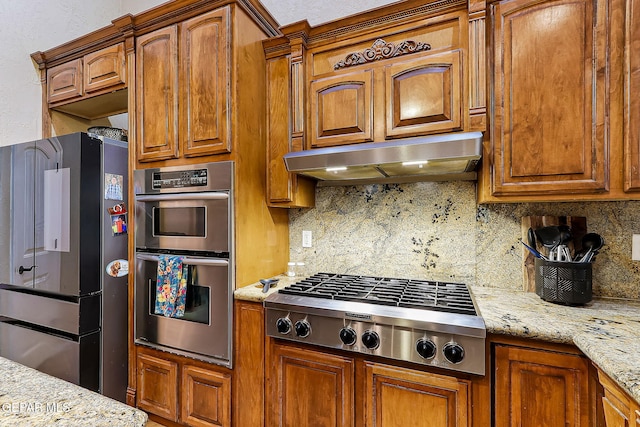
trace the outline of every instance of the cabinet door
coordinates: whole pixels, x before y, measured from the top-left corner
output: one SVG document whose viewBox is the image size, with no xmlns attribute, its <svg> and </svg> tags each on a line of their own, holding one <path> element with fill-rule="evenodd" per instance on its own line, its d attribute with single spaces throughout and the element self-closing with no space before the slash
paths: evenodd
<svg viewBox="0 0 640 427">
<path fill-rule="evenodd" d="M 181 421 L 189 426 L 200 427 L 222 426 L 227 427 L 231 426 L 231 375 L 212 371 L 185 364 L 182 368 L 181 407 Z"/>
<path fill-rule="evenodd" d="M 462 55 L 461 50 L 432 55 L 416 60 L 398 62 L 385 68 L 386 110 L 386 138 L 423 135 L 433 133 L 458 131 L 463 129 L 463 108 L 466 104 L 463 100 L 463 80 Z"/>
<path fill-rule="evenodd" d="M 180 24 L 180 112 L 179 128 L 180 144 L 183 155 L 187 157 L 231 152 L 230 128 L 231 108 L 229 68 L 230 64 L 229 8 L 226 7 L 189 20 Z"/>
<path fill-rule="evenodd" d="M 624 62 L 626 87 L 624 93 L 625 163 L 625 190 L 640 190 L 640 98 L 638 94 L 640 90 L 640 0 L 627 0 L 626 4 L 627 8 L 626 14 L 627 18 L 625 36 L 626 41 Z"/>
<path fill-rule="evenodd" d="M 508 0 L 490 5 L 492 23 L 492 91 L 493 115 L 491 130 L 493 195 L 591 193 L 605 191 L 608 187 L 608 145 L 610 131 L 608 121 L 609 106 L 615 102 L 609 95 L 608 15 L 608 0 L 567 0 L 551 1 L 527 0 Z"/>
<path fill-rule="evenodd" d="M 509 427 L 513 426 L 528 427 L 581 427 L 590 425 L 590 414 L 588 374 L 588 364 L 585 358 L 575 355 L 507 346 L 495 346 L 495 413 L 496 427 Z"/>
<path fill-rule="evenodd" d="M 311 138 L 311 147 L 318 147 L 331 146 L 372 141 L 372 119 L 373 112 L 372 99 L 372 70 L 365 70 L 360 72 L 340 75 L 312 81 L 309 88 L 310 94 L 310 109 L 311 113 L 309 134 Z"/>
<path fill-rule="evenodd" d="M 604 426 L 609 427 L 637 427 L 640 423 L 638 419 L 638 404 L 626 393 L 609 377 L 598 369 L 598 379 L 603 391 L 599 395 L 602 401 L 602 409 L 604 420 Z"/>
<path fill-rule="evenodd" d="M 47 69 L 47 84 L 48 100 L 49 104 L 71 99 L 82 96 L 83 91 L 82 64 L 82 59 L 79 59 Z"/>
<path fill-rule="evenodd" d="M 272 405 L 266 425 L 285 427 L 354 427 L 354 364 L 352 359 L 334 355 L 284 345 L 274 344 L 270 356 L 272 361 L 271 371 L 269 375 L 270 391 L 267 401 Z"/>
<path fill-rule="evenodd" d="M 173 25 L 139 37 L 136 42 L 136 113 L 137 117 L 136 136 L 137 160 L 142 162 L 175 158 L 178 157 L 177 135 L 178 131 L 177 119 L 178 115 L 178 77 L 177 26 Z"/>
<path fill-rule="evenodd" d="M 93 53 L 84 56 L 84 93 L 89 94 L 101 90 L 112 88 L 114 89 L 124 87 L 126 83 L 126 63 L 124 51 L 124 42 L 119 44 L 105 48 Z"/>
<path fill-rule="evenodd" d="M 137 368 L 138 408 L 143 410 L 173 421 L 177 421 L 178 365 L 176 362 L 160 359 L 149 355 L 138 353 L 137 360 Z"/>
<path fill-rule="evenodd" d="M 366 374 L 365 403 L 366 410 L 365 417 L 365 427 L 404 427 L 408 426 L 417 427 L 466 427 L 470 425 L 468 413 L 470 407 L 469 400 L 469 382 L 450 377 L 373 363 L 366 363 L 365 370 Z"/>
</svg>

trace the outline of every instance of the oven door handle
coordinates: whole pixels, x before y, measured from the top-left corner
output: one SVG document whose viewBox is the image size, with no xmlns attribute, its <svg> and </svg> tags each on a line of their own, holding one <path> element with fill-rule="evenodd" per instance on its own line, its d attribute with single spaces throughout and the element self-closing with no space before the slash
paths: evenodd
<svg viewBox="0 0 640 427">
<path fill-rule="evenodd" d="M 221 259 L 199 258 L 194 258 L 184 257 L 182 262 L 189 265 L 216 266 L 228 266 L 230 261 Z M 159 262 L 159 256 L 155 255 L 143 253 L 137 253 L 136 256 L 137 259 L 145 261 L 152 261 Z"/>
<path fill-rule="evenodd" d="M 196 200 L 225 200 L 229 199 L 229 194 L 222 192 L 205 192 L 201 193 L 194 193 L 172 194 L 146 195 L 136 195 L 135 201 L 139 202 L 148 202 L 171 201 Z"/>
</svg>

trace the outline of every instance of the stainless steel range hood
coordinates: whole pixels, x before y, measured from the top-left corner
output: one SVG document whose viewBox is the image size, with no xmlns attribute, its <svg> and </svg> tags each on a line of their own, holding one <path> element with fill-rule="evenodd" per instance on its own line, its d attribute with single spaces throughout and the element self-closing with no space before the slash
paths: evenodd
<svg viewBox="0 0 640 427">
<path fill-rule="evenodd" d="M 466 132 L 405 139 L 387 142 L 366 143 L 316 149 L 288 153 L 283 157 L 288 171 L 319 179 L 318 185 L 351 185 L 363 183 L 462 180 L 473 180 L 477 179 L 476 167 L 481 157 L 483 134 L 479 132 Z"/>
</svg>

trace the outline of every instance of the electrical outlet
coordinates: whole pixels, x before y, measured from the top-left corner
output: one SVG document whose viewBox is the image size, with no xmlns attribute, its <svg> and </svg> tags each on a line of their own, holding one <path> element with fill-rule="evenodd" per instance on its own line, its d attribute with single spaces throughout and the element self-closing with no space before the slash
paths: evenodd
<svg viewBox="0 0 640 427">
<path fill-rule="evenodd" d="M 640 261 L 640 234 L 633 234 L 632 239 L 632 260 L 636 261 Z"/>
<path fill-rule="evenodd" d="M 302 247 L 305 248 L 311 248 L 312 246 L 312 232 L 309 230 L 303 230 L 302 233 Z"/>
</svg>

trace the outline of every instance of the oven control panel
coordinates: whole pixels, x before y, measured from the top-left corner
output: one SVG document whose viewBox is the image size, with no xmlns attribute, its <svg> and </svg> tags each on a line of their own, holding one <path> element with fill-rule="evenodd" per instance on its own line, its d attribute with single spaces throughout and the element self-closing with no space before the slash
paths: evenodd
<svg viewBox="0 0 640 427">
<path fill-rule="evenodd" d="M 184 170 L 170 171 L 162 171 L 154 172 L 152 176 L 152 187 L 154 190 L 178 188 L 207 186 L 208 182 L 208 170 L 205 168 L 201 169 Z"/>
</svg>

